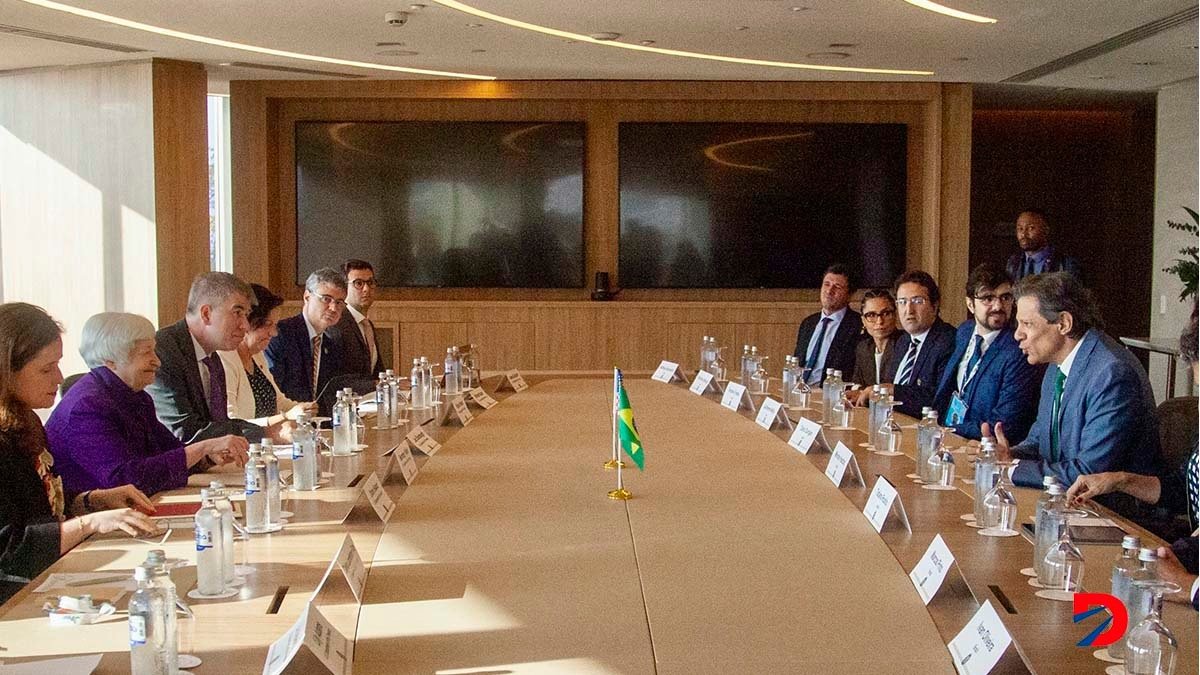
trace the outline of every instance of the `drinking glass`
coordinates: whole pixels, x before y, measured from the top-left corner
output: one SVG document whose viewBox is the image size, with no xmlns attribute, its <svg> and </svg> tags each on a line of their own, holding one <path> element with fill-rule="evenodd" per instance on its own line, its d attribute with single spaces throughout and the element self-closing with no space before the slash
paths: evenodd
<svg viewBox="0 0 1200 675">
<path fill-rule="evenodd" d="M 804 368 L 798 381 L 793 389 L 793 395 L 794 407 L 798 409 L 809 409 L 809 403 L 812 392 L 812 388 L 807 381 L 812 370 L 808 368 Z"/>
<path fill-rule="evenodd" d="M 1085 566 L 1082 554 L 1071 539 L 1069 526 L 1063 526 L 1059 540 L 1047 551 L 1043 564 L 1049 583 L 1045 585 L 1051 590 L 1062 591 L 1073 593 L 1082 591 L 1082 583 L 1084 576 Z"/>
<path fill-rule="evenodd" d="M 983 528 L 978 533 L 987 536 L 1004 537 L 1015 536 L 1019 533 L 1014 529 L 1017 515 L 1017 503 L 1014 491 L 1015 487 L 1011 479 L 1011 473 L 1016 464 L 1010 462 L 997 462 L 997 467 L 999 471 L 999 478 L 996 484 L 987 494 L 984 499 L 984 509 L 985 521 L 977 523 Z"/>
<path fill-rule="evenodd" d="M 895 420 L 892 409 L 888 407 L 885 418 L 878 430 L 878 440 L 879 446 L 875 452 L 885 456 L 897 456 L 901 454 L 900 448 L 902 447 L 903 431 L 900 425 Z"/>
<path fill-rule="evenodd" d="M 1124 668 L 1128 675 L 1170 675 L 1174 672 L 1178 647 L 1178 641 L 1162 619 L 1162 609 L 1163 595 L 1180 591 L 1180 586 L 1172 582 L 1157 579 L 1133 581 L 1134 586 L 1152 594 L 1150 611 L 1146 618 L 1131 629 L 1126 639 Z"/>
</svg>

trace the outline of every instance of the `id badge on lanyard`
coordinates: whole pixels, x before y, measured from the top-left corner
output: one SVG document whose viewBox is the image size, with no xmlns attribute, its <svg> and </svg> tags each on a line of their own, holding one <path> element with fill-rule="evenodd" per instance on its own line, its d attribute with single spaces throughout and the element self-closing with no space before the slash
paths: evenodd
<svg viewBox="0 0 1200 675">
<path fill-rule="evenodd" d="M 954 392 L 951 399 L 949 407 L 946 414 L 946 420 L 949 426 L 959 426 L 965 419 L 967 414 L 968 408 L 961 396 L 960 392 Z"/>
</svg>

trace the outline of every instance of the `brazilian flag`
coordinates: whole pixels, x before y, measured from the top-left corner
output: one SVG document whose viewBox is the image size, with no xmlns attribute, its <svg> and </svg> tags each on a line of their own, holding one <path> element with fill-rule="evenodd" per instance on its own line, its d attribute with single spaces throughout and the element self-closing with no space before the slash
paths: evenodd
<svg viewBox="0 0 1200 675">
<path fill-rule="evenodd" d="M 644 470 L 644 455 L 643 448 L 626 391 L 623 386 L 621 375 L 619 369 L 616 376 L 617 414 L 618 419 L 617 424 L 618 436 L 621 447 L 640 470 Z"/>
</svg>

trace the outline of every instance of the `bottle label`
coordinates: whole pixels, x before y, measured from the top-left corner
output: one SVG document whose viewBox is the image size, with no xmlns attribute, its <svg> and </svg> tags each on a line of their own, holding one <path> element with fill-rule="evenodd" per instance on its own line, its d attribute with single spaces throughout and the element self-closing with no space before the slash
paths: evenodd
<svg viewBox="0 0 1200 675">
<path fill-rule="evenodd" d="M 292 445 L 292 459 L 294 460 L 303 459 L 303 449 L 300 443 L 294 442 Z"/>
<path fill-rule="evenodd" d="M 195 529 L 195 539 L 196 549 L 198 552 L 213 548 L 213 534 L 210 529 L 197 526 Z"/>
<path fill-rule="evenodd" d="M 129 624 L 130 646 L 132 647 L 146 644 L 147 639 L 146 622 L 146 617 L 132 614 L 129 617 Z"/>
<path fill-rule="evenodd" d="M 337 427 L 341 425 L 341 412 L 339 407 L 335 407 L 332 412 L 332 416 L 331 423 L 333 427 Z"/>
<path fill-rule="evenodd" d="M 254 494 L 261 491 L 262 487 L 257 470 L 253 472 L 247 472 L 246 479 L 245 492 L 247 496 Z"/>
</svg>

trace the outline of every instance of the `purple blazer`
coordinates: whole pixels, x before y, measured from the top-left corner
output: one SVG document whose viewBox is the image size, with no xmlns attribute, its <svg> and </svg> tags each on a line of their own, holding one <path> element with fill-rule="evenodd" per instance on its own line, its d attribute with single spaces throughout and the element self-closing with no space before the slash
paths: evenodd
<svg viewBox="0 0 1200 675">
<path fill-rule="evenodd" d="M 46 425 L 49 449 L 55 460 L 54 470 L 63 480 L 64 491 L 69 497 L 91 489 L 112 488 L 130 483 L 148 495 L 186 486 L 188 474 L 184 445 L 157 419 L 153 402 L 148 393 L 134 391 L 106 366 L 100 366 L 92 370 L 73 385 L 52 413 Z"/>
</svg>

